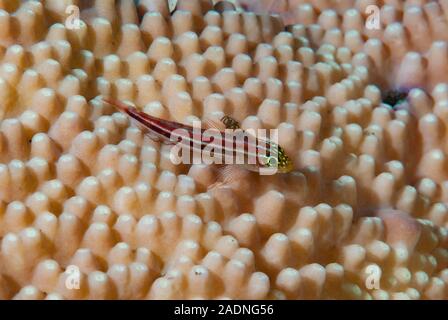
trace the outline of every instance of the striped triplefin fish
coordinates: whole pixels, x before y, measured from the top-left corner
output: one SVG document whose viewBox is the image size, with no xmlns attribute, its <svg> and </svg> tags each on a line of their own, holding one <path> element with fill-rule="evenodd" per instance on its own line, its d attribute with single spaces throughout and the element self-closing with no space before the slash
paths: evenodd
<svg viewBox="0 0 448 320">
<path fill-rule="evenodd" d="M 242 130 L 236 120 L 228 116 L 222 117 L 219 122 L 210 120 L 191 126 L 182 124 L 178 122 L 166 120 L 152 116 L 120 101 L 111 99 L 103 99 L 103 101 L 114 106 L 119 110 L 130 117 L 141 128 L 144 133 L 154 140 L 169 144 L 177 145 L 177 151 L 182 148 L 182 156 L 186 152 L 199 153 L 206 164 L 224 164 L 239 165 L 251 171 L 268 174 L 289 172 L 293 170 L 292 162 L 283 149 L 276 143 L 264 137 L 256 137 L 255 131 Z M 268 173 L 270 169 L 274 173 Z M 191 159 L 191 157 L 186 157 L 185 159 Z"/>
</svg>

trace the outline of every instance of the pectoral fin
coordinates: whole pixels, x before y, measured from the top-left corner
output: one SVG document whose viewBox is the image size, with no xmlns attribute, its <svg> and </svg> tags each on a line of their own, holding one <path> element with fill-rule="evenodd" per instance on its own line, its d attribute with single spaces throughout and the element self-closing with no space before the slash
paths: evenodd
<svg viewBox="0 0 448 320">
<path fill-rule="evenodd" d="M 207 188 L 209 190 L 223 186 L 231 186 L 240 182 L 247 178 L 249 173 L 243 166 L 237 165 L 222 165 L 216 167 L 216 182 Z"/>
</svg>

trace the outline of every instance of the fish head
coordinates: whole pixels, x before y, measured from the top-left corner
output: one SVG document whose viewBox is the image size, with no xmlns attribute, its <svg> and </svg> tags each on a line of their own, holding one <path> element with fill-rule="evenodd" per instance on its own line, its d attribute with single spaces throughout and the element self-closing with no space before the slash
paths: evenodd
<svg viewBox="0 0 448 320">
<path fill-rule="evenodd" d="M 293 171 L 293 164 L 291 160 L 282 147 L 278 145 L 271 143 L 271 146 L 269 155 L 263 156 L 261 161 L 261 168 L 274 169 L 279 173 L 288 173 Z"/>
</svg>

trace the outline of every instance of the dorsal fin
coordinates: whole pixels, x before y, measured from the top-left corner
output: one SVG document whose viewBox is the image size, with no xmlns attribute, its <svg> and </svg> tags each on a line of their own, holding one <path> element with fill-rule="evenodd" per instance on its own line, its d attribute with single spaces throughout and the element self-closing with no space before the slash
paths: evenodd
<svg viewBox="0 0 448 320">
<path fill-rule="evenodd" d="M 226 129 L 235 129 L 233 130 L 239 129 L 241 128 L 239 122 L 233 118 L 229 116 L 225 115 L 227 116 L 224 116 L 220 119 L 223 124 L 225 125 Z"/>
<path fill-rule="evenodd" d="M 224 124 L 224 123 L 209 115 L 203 119 L 202 124 L 204 129 L 215 129 L 220 131 L 224 131 L 226 128 Z"/>
</svg>

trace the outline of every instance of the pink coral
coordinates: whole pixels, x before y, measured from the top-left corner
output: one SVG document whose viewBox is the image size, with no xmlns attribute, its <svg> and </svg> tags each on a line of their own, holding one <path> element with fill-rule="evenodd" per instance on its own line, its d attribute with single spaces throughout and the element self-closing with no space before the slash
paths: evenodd
<svg viewBox="0 0 448 320">
<path fill-rule="evenodd" d="M 211 1 L 179 0 L 172 15 L 165 0 L 142 1 L 142 20 L 133 1 L 13 1 L 0 1 L 0 96 L 1 100 L 0 153 L 0 297 L 4 299 L 172 299 L 177 298 L 296 299 L 448 299 L 448 196 L 446 146 L 446 118 L 448 107 L 446 23 L 447 1 L 407 1 L 391 4 L 381 1 L 280 1 L 274 11 L 290 11 L 287 30 L 280 15 L 257 14 L 241 10 L 213 11 Z M 200 164 L 175 166 L 169 159 L 169 147 L 149 139 L 123 115 L 101 101 L 101 97 L 114 97 L 156 116 L 187 123 L 218 113 L 231 115 L 241 122 L 243 128 L 278 128 L 279 142 L 294 161 L 296 172 L 286 175 L 260 176 L 251 172 L 241 184 L 208 189 L 216 180 L 213 167 Z M 381 102 L 382 91 L 411 86 L 406 107 L 395 110 Z M 369 30 L 365 25 L 367 4 L 377 5 L 381 15 L 381 30 Z M 72 3 L 81 7 L 79 29 L 66 26 L 66 7 Z M 79 286 L 68 285 L 73 270 L 79 270 Z"/>
</svg>

